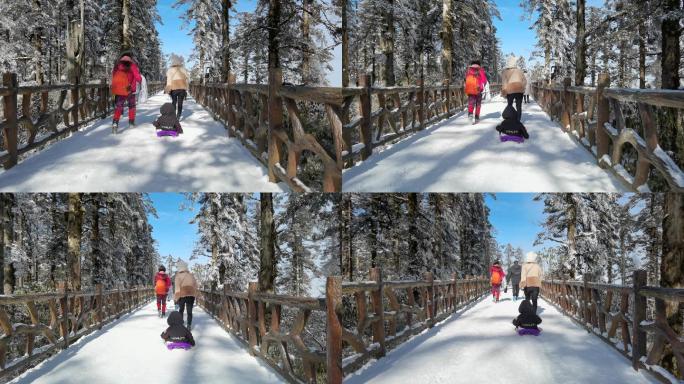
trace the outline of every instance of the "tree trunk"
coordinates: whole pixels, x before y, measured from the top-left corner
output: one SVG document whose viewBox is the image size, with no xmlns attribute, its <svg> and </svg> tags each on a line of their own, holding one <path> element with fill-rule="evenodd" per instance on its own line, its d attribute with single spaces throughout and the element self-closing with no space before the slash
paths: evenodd
<svg viewBox="0 0 684 384">
<path fill-rule="evenodd" d="M 659 276 L 659 262 L 658 258 L 660 253 L 660 241 L 656 224 L 653 224 L 648 228 L 649 244 L 647 249 L 648 253 L 649 266 L 648 273 L 648 279 L 649 283 L 654 285 L 658 284 Z M 653 193 L 650 196 L 650 209 L 649 209 L 651 217 L 654 217 L 656 208 L 659 203 L 657 196 L 657 194 Z"/>
<path fill-rule="evenodd" d="M 576 58 L 575 85 L 579 86 L 584 85 L 584 81 L 586 76 L 586 47 L 585 24 L 585 0 L 577 0 L 577 18 L 576 41 L 577 41 Z"/>
<path fill-rule="evenodd" d="M 341 27 L 342 71 L 342 87 L 348 87 L 350 80 L 350 73 L 349 67 L 350 63 L 349 56 L 350 58 L 349 47 L 349 39 L 347 14 L 348 0 L 340 0 L 341 14 Z"/>
<path fill-rule="evenodd" d="M 269 0 L 268 23 L 268 69 L 279 68 L 279 41 L 280 19 L 280 14 L 281 4 L 280 0 Z"/>
<path fill-rule="evenodd" d="M 420 277 L 422 263 L 419 259 L 418 250 L 418 226 L 417 222 L 418 218 L 418 193 L 408 193 L 408 206 L 409 234 L 408 274 L 413 278 Z"/>
<path fill-rule="evenodd" d="M 643 20 L 639 22 L 638 27 L 639 42 L 638 46 L 639 50 L 639 89 L 645 89 L 646 87 L 646 31 Z"/>
<path fill-rule="evenodd" d="M 663 229 L 663 247 L 661 265 L 661 286 L 667 288 L 684 288 L 684 245 L 684 193 L 668 193 L 665 195 Z M 666 313 L 668 323 L 676 335 L 681 335 L 684 315 L 684 302 L 666 301 Z M 669 344 L 666 348 L 660 365 L 671 372 L 676 372 L 677 361 Z"/>
<path fill-rule="evenodd" d="M 340 205 L 340 269 L 342 276 L 346 277 L 349 281 L 353 281 L 354 266 L 352 254 L 352 233 L 351 235 L 352 207 L 351 194 L 342 194 Z"/>
<path fill-rule="evenodd" d="M 261 226 L 260 233 L 261 237 L 260 242 L 260 264 L 258 280 L 259 291 L 274 293 L 275 289 L 274 285 L 276 274 L 277 261 L 275 257 L 275 229 L 273 213 L 273 204 L 272 193 L 260 193 L 260 208 L 261 212 L 260 225 Z"/>
<path fill-rule="evenodd" d="M 67 263 L 69 274 L 70 289 L 76 291 L 81 290 L 81 265 L 80 254 L 83 214 L 81 200 L 81 194 L 77 193 L 68 193 L 68 242 Z"/>
<path fill-rule="evenodd" d="M 566 203 L 568 204 L 567 211 L 567 229 L 568 251 L 568 256 L 570 260 L 575 259 L 576 261 L 576 268 L 572 277 L 575 277 L 576 273 L 582 271 L 582 264 L 580 258 L 576 254 L 576 233 L 577 211 L 577 207 L 572 195 L 571 193 L 565 194 Z"/>
<path fill-rule="evenodd" d="M 380 44 L 384 57 L 383 74 L 384 86 L 395 86 L 394 61 L 394 0 L 385 0 L 385 5 L 384 20 L 385 24 L 382 31 Z"/>
<path fill-rule="evenodd" d="M 231 69 L 230 62 L 230 10 L 232 6 L 232 0 L 222 0 L 222 14 L 224 18 L 222 25 L 222 77 L 221 81 L 227 81 L 228 75 Z"/>
<path fill-rule="evenodd" d="M 121 17 L 122 23 L 122 27 L 121 46 L 123 51 L 130 50 L 131 48 L 130 23 L 131 4 L 131 0 L 122 0 L 122 13 Z"/>
<path fill-rule="evenodd" d="M 677 89 L 680 85 L 679 69 L 681 57 L 680 44 L 681 29 L 679 28 L 680 19 L 676 17 L 672 16 L 663 20 L 661 28 L 662 38 L 661 50 L 662 54 L 661 64 L 662 80 L 662 89 Z M 676 15 L 681 9 L 680 0 L 663 0 L 663 13 L 666 14 Z"/>
<path fill-rule="evenodd" d="M 9 245 L 7 241 L 8 239 L 7 233 L 9 228 L 11 225 L 10 218 L 12 206 L 12 200 L 14 195 L 6 193 L 2 193 L 0 196 L 0 294 L 4 294 L 5 290 L 4 288 L 5 282 L 5 256 L 6 250 Z"/>
<path fill-rule="evenodd" d="M 452 0 L 442 0 L 442 29 L 440 34 L 442 42 L 441 63 L 443 80 L 451 82 L 453 79 L 452 73 L 453 63 L 453 56 L 452 52 L 453 46 L 453 29 Z"/>
<path fill-rule="evenodd" d="M 310 34 L 312 5 L 312 0 L 302 0 L 302 38 L 304 46 L 302 53 L 301 73 L 302 79 L 302 83 L 307 84 L 315 83 L 314 82 L 311 65 L 311 57 L 313 45 Z"/>
<path fill-rule="evenodd" d="M 92 197 L 93 202 L 92 217 L 91 242 L 91 263 L 92 267 L 91 276 L 91 281 L 93 286 L 102 282 L 102 253 L 100 247 L 100 220 L 99 222 L 100 198 L 101 195 L 93 194 Z"/>
<path fill-rule="evenodd" d="M 378 216 L 379 214 L 377 204 L 378 206 L 377 198 L 380 198 L 380 195 L 376 195 L 370 194 L 370 211 L 369 218 L 370 222 L 369 241 L 369 248 L 371 259 L 371 267 L 374 268 L 378 265 L 377 261 L 378 251 L 379 246 L 378 243 Z"/>
</svg>

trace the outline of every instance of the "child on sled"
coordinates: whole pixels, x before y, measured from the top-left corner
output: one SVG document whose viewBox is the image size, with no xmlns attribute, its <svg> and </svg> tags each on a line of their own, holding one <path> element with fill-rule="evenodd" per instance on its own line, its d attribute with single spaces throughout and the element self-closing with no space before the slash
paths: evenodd
<svg viewBox="0 0 684 384">
<path fill-rule="evenodd" d="M 519 316 L 515 318 L 512 322 L 519 334 L 529 334 L 538 335 L 540 331 L 538 327 L 542 320 L 534 311 L 534 309 L 530 301 L 525 299 L 521 303 L 519 307 Z"/>
<path fill-rule="evenodd" d="M 169 327 L 161 334 L 161 338 L 166 342 L 171 343 L 166 346 L 173 350 L 173 347 L 184 348 L 186 349 L 196 345 L 192 334 L 183 324 L 183 318 L 179 311 L 172 311 L 167 320 Z"/>
<path fill-rule="evenodd" d="M 160 111 L 161 114 L 153 124 L 158 131 L 158 135 L 172 135 L 176 136 L 183 133 L 182 127 L 177 117 L 172 103 L 166 103 L 161 106 Z"/>
</svg>

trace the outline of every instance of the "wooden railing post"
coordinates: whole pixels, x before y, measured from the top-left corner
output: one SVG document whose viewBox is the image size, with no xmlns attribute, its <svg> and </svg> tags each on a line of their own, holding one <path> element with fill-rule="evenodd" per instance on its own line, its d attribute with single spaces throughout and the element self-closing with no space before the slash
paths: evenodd
<svg viewBox="0 0 684 384">
<path fill-rule="evenodd" d="M 598 82 L 598 86 L 596 90 L 597 120 L 595 136 L 596 137 L 597 155 L 597 162 L 600 167 L 602 164 L 600 160 L 604 155 L 608 154 L 609 145 L 611 141 L 604 126 L 609 121 L 610 113 L 609 101 L 604 95 L 605 90 L 610 86 L 610 75 L 607 73 L 603 73 L 599 75 Z"/>
<path fill-rule="evenodd" d="M 9 158 L 4 164 L 4 168 L 7 169 L 11 168 L 18 163 L 18 136 L 17 113 L 18 84 L 16 74 L 7 72 L 3 74 L 3 87 L 10 88 L 12 93 L 3 97 L 4 110 L 3 108 L 4 117 L 6 121 L 3 135 L 5 147 L 9 154 Z"/>
<path fill-rule="evenodd" d="M 228 74 L 227 84 L 228 82 L 227 97 L 227 106 L 228 110 L 227 115 L 228 133 L 229 137 L 235 137 L 235 116 L 233 108 L 235 101 L 234 92 L 232 87 L 236 82 L 236 75 L 232 72 Z"/>
<path fill-rule="evenodd" d="M 646 320 L 646 314 L 647 302 L 646 297 L 639 294 L 639 290 L 646 286 L 647 280 L 647 272 L 644 270 L 635 270 L 633 273 L 633 285 L 634 301 L 632 318 L 633 320 L 633 329 L 632 333 L 633 337 L 632 344 L 632 363 L 633 369 L 638 370 L 641 357 L 646 356 L 647 337 L 646 332 L 641 329 L 641 322 Z"/>
<path fill-rule="evenodd" d="M 371 78 L 369 74 L 364 74 L 359 80 L 359 85 L 365 89 L 360 96 L 360 104 L 359 106 L 362 120 L 361 121 L 361 128 L 360 130 L 361 140 L 364 145 L 361 155 L 363 160 L 367 159 L 368 157 L 372 155 L 373 147 L 371 111 Z M 351 140 L 347 145 L 351 154 L 352 147 Z"/>
<path fill-rule="evenodd" d="M 254 296 L 258 289 L 258 282 L 250 282 L 248 286 L 248 302 L 247 307 L 248 315 L 248 339 L 249 349 L 251 354 L 256 356 L 257 337 L 255 328 L 257 323 L 257 317 L 256 304 L 254 298 Z"/>
<path fill-rule="evenodd" d="M 326 356 L 327 384 L 341 384 L 343 379 L 342 360 L 342 327 L 338 315 L 341 311 L 342 299 L 342 278 L 338 276 L 332 276 L 327 278 L 326 287 L 326 311 L 327 315 L 326 338 Z"/>
<path fill-rule="evenodd" d="M 445 111 L 448 117 L 452 116 L 451 107 L 451 97 L 450 82 L 448 79 L 444 81 L 445 90 L 446 94 L 444 99 L 445 103 Z"/>
<path fill-rule="evenodd" d="M 275 131 L 281 130 L 283 125 L 283 104 L 278 92 L 282 84 L 282 72 L 280 68 L 274 68 L 269 71 L 268 111 L 268 173 L 270 182 L 278 182 L 278 178 L 273 170 L 275 166 L 280 164 L 281 158 L 281 154 L 280 141 L 275 134 Z"/>
<path fill-rule="evenodd" d="M 418 130 L 424 129 L 425 114 L 424 103 L 425 94 L 424 87 L 424 83 L 423 79 L 419 79 L 417 84 L 419 89 L 418 90 L 417 98 L 418 110 L 418 115 L 419 125 Z"/>
<path fill-rule="evenodd" d="M 369 279 L 378 283 L 378 288 L 371 291 L 371 300 L 375 318 L 379 319 L 373 323 L 373 340 L 378 343 L 380 347 L 377 353 L 379 358 L 386 355 L 385 340 L 384 311 L 383 304 L 383 292 L 382 273 L 381 269 L 376 267 L 370 270 Z"/>
<path fill-rule="evenodd" d="M 71 92 L 72 112 L 73 130 L 77 130 L 79 123 L 79 112 L 80 104 L 79 106 L 80 92 L 79 88 L 80 86 L 80 78 L 77 77 L 75 82 L 74 87 Z"/>
<path fill-rule="evenodd" d="M 592 275 L 587 273 L 583 274 L 583 281 L 582 294 L 581 296 L 582 300 L 584 325 L 591 324 L 590 304 L 590 293 L 588 283 L 592 281 Z"/>
<path fill-rule="evenodd" d="M 427 310 L 428 326 L 431 329 L 434 325 L 435 319 L 434 284 L 434 278 L 432 272 L 424 272 L 424 280 L 428 283 L 426 295 L 424 304 Z"/>
<path fill-rule="evenodd" d="M 572 98 L 572 94 L 568 89 L 572 84 L 572 79 L 568 77 L 564 79 L 563 85 L 564 87 L 562 103 L 561 124 L 563 131 L 568 132 L 570 131 L 571 118 L 572 112 L 571 102 Z"/>
<path fill-rule="evenodd" d="M 63 295 L 59 298 L 60 306 L 61 318 L 60 325 L 60 332 L 64 342 L 63 349 L 68 348 L 69 344 L 69 325 L 68 292 L 66 288 L 66 281 L 61 281 L 57 283 L 57 292 Z"/>
<path fill-rule="evenodd" d="M 455 312 L 458 305 L 457 298 L 457 274 L 453 272 L 452 277 L 452 287 L 451 306 L 452 312 Z"/>
</svg>

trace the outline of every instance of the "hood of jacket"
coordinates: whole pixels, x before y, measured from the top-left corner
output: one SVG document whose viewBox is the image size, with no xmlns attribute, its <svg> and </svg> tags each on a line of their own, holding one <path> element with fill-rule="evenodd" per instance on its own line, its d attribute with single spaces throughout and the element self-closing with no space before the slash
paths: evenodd
<svg viewBox="0 0 684 384">
<path fill-rule="evenodd" d="M 508 105 L 504 110 L 502 113 L 502 117 L 506 120 L 516 120 L 517 122 L 517 113 L 513 107 L 512 105 Z"/>
<path fill-rule="evenodd" d="M 528 252 L 526 255 L 526 262 L 529 263 L 536 263 L 537 261 L 537 254 L 534 252 Z"/>
<path fill-rule="evenodd" d="M 168 116 L 175 115 L 175 113 L 174 108 L 172 103 L 164 103 L 160 109 L 160 113 L 163 115 L 170 115 Z"/>
<path fill-rule="evenodd" d="M 182 325 L 183 323 L 183 318 L 179 311 L 172 311 L 169 315 L 167 319 L 167 324 L 170 326 L 178 325 Z"/>
<path fill-rule="evenodd" d="M 181 260 L 177 262 L 177 271 L 180 272 L 188 272 L 188 267 L 187 263 Z"/>
<path fill-rule="evenodd" d="M 518 310 L 520 314 L 529 315 L 534 314 L 533 308 L 532 305 L 529 300 L 523 300 L 520 305 Z"/>
</svg>

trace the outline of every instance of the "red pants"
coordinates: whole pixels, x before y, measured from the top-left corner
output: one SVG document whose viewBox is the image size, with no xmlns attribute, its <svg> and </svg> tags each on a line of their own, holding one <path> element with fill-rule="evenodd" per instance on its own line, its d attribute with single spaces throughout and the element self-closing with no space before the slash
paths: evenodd
<svg viewBox="0 0 684 384">
<path fill-rule="evenodd" d="M 472 115 L 474 108 L 475 110 L 475 116 L 479 118 L 481 108 L 482 98 L 482 93 L 481 93 L 477 95 L 469 95 L 468 98 L 468 113 Z"/>
<path fill-rule="evenodd" d="M 157 309 L 160 310 L 165 314 L 166 310 L 166 294 L 158 294 L 156 295 L 157 299 Z"/>
<path fill-rule="evenodd" d="M 499 300 L 501 287 L 501 284 L 497 285 L 493 284 L 491 288 L 491 290 L 493 297 L 497 300 Z"/>
<path fill-rule="evenodd" d="M 133 93 L 127 96 L 115 96 L 115 109 L 113 119 L 117 123 L 123 113 L 124 105 L 127 104 L 128 108 L 129 121 L 134 121 L 136 112 L 136 95 Z"/>
</svg>

